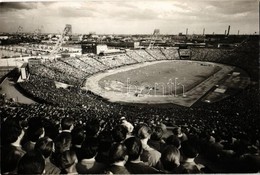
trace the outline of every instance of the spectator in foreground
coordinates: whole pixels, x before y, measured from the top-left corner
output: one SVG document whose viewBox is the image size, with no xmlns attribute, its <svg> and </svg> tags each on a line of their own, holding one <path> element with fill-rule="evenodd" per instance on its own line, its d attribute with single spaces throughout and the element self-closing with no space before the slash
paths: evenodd
<svg viewBox="0 0 260 175">
<path fill-rule="evenodd" d="M 165 143 L 163 139 L 162 140 L 163 133 L 164 133 L 162 128 L 158 126 L 156 128 L 155 126 L 153 133 L 151 134 L 151 138 L 149 139 L 148 144 L 149 145 L 153 148 L 160 152 L 162 151 L 165 146 Z"/>
<path fill-rule="evenodd" d="M 75 151 L 76 154 L 79 161 L 81 161 L 82 157 L 81 151 L 82 145 L 83 141 L 84 143 L 85 137 L 85 133 L 83 127 L 79 126 L 77 126 L 72 130 L 71 135 L 72 133 L 72 147 L 71 149 Z"/>
<path fill-rule="evenodd" d="M 174 135 L 178 137 L 181 142 L 188 140 L 188 139 L 187 135 L 183 132 L 182 131 L 181 127 L 177 127 L 175 128 L 174 128 L 172 132 L 173 132 Z"/>
<path fill-rule="evenodd" d="M 166 140 L 167 141 L 165 141 L 167 145 L 172 145 L 176 147 L 178 149 L 182 148 L 181 147 L 181 142 L 178 137 L 174 135 L 170 135 Z"/>
<path fill-rule="evenodd" d="M 199 155 L 197 150 L 195 146 L 191 142 L 187 140 L 187 141 L 182 142 L 181 147 L 182 158 L 181 165 L 182 172 L 180 173 L 196 174 L 203 173 L 202 168 L 204 168 L 204 166 L 200 164 L 195 163 L 195 158 Z"/>
<path fill-rule="evenodd" d="M 59 159 L 60 159 L 63 152 L 70 150 L 71 146 L 71 135 L 66 133 L 63 133 L 59 134 L 55 140 L 55 152 L 52 154 L 51 159 L 52 163 L 54 163 L 57 167 L 61 168 L 59 163 Z"/>
<path fill-rule="evenodd" d="M 91 137 L 97 137 L 101 129 L 100 123 L 97 119 L 93 119 L 91 120 L 86 123 L 85 130 L 86 138 Z"/>
<path fill-rule="evenodd" d="M 41 153 L 45 160 L 45 174 L 60 174 L 60 169 L 50 162 L 50 157 L 54 149 L 54 144 L 52 140 L 48 137 L 44 137 L 42 138 L 41 138 L 37 141 L 35 146 L 35 150 L 39 151 Z"/>
<path fill-rule="evenodd" d="M 99 146 L 97 152 L 97 156 L 96 154 L 95 159 L 98 163 L 103 164 L 104 168 L 105 167 L 110 164 L 109 152 L 112 144 L 112 141 L 106 140 L 102 140 L 99 142 Z"/>
<path fill-rule="evenodd" d="M 135 137 L 131 137 L 127 139 L 124 142 L 127 148 L 128 156 L 128 160 L 125 166 L 128 171 L 132 174 L 153 174 L 158 173 L 158 171 L 152 167 L 151 167 L 147 165 L 142 161 L 140 159 L 140 155 L 141 155 L 143 151 L 142 144 L 139 138 Z"/>
<path fill-rule="evenodd" d="M 109 154 L 110 161 L 111 163 L 106 172 L 106 173 L 113 174 L 130 174 L 128 170 L 125 167 L 126 162 L 128 158 L 127 153 L 127 149 L 125 145 L 121 143 L 114 143 L 110 149 Z"/>
<path fill-rule="evenodd" d="M 77 161 L 78 163 L 77 157 L 75 152 L 71 150 L 68 150 L 66 151 L 61 154 L 61 158 L 60 158 L 59 162 L 61 169 L 61 174 L 78 174 L 77 169 L 76 171 L 76 167 Z"/>
<path fill-rule="evenodd" d="M 175 147 L 171 145 L 170 145 L 166 147 L 162 153 L 162 155 L 160 159 L 160 161 L 157 166 L 161 171 L 167 174 L 173 174 L 180 173 L 180 170 L 178 168 L 180 164 L 180 151 Z"/>
<path fill-rule="evenodd" d="M 27 152 L 34 150 L 35 145 L 38 139 L 44 137 L 45 133 L 44 126 L 43 128 L 42 123 L 35 120 L 33 121 L 35 122 L 31 122 L 31 126 L 30 124 L 29 127 L 26 131 L 26 135 L 28 140 L 23 146 L 24 150 Z"/>
<path fill-rule="evenodd" d="M 128 133 L 127 134 L 127 138 L 132 136 L 132 133 L 134 129 L 134 126 L 128 121 L 127 121 L 125 117 L 121 117 L 120 121 L 121 119 L 121 125 L 125 127 L 127 129 Z"/>
<path fill-rule="evenodd" d="M 18 166 L 17 174 L 43 174 L 44 172 L 45 166 L 45 162 L 43 157 L 39 151 L 31 151 L 27 153 L 20 159 Z"/>
<path fill-rule="evenodd" d="M 161 153 L 153 148 L 151 148 L 148 144 L 148 140 L 150 139 L 152 131 L 151 130 L 149 126 L 144 125 L 139 128 L 137 135 L 140 139 L 142 144 L 143 152 L 141 155 L 141 160 L 148 163 L 149 166 L 155 167 L 157 164 L 161 156 Z"/>
<path fill-rule="evenodd" d="M 80 152 L 81 156 L 82 159 L 80 160 L 79 161 L 76 166 L 77 172 L 81 174 L 95 174 L 102 173 L 106 167 L 103 163 L 100 163 L 95 160 L 95 156 L 96 157 L 99 144 L 98 143 L 98 139 L 93 137 L 94 138 L 89 138 L 84 141 L 81 148 Z"/>
<path fill-rule="evenodd" d="M 22 149 L 21 142 L 22 139 L 24 135 L 24 132 L 20 126 L 18 122 L 13 119 L 7 119 L 2 125 L 1 131 L 1 135 L 5 137 L 1 137 L 2 144 L 1 151 L 1 173 L 16 173 L 17 168 L 18 164 L 19 161 L 26 152 Z"/>
<path fill-rule="evenodd" d="M 117 125 L 112 131 L 112 136 L 114 140 L 114 142 L 116 142 L 120 143 L 124 141 L 126 139 L 128 131 L 127 130 L 124 126 L 120 125 Z"/>
<path fill-rule="evenodd" d="M 73 119 L 69 117 L 66 117 L 62 119 L 61 122 L 61 130 L 62 128 L 61 133 L 71 134 L 72 129 L 73 131 L 74 125 L 74 121 Z"/>
</svg>

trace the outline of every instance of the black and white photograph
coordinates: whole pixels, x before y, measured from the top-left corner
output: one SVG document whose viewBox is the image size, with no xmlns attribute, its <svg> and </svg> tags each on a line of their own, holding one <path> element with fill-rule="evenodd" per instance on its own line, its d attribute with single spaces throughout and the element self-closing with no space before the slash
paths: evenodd
<svg viewBox="0 0 260 175">
<path fill-rule="evenodd" d="M 259 0 L 83 0 L 76 1 L 68 0 L 22 1 L 14 0 L 0 0 L 0 147 L 0 174 L 183 174 L 260 174 L 260 129 L 259 46 L 260 42 L 259 31 L 260 5 Z"/>
</svg>

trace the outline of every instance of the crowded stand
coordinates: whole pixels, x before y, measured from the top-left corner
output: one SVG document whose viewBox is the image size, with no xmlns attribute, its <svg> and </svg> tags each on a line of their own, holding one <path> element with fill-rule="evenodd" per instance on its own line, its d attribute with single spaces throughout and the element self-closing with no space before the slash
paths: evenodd
<svg viewBox="0 0 260 175">
<path fill-rule="evenodd" d="M 34 75 L 47 78 L 53 80 L 60 81 L 58 82 L 63 82 L 69 84 L 76 85 L 80 83 L 81 83 L 78 79 L 72 76 L 68 76 L 60 71 L 53 69 L 51 69 L 42 64 L 39 65 L 31 66 L 30 65 L 29 70 L 32 76 L 33 75 Z"/>
<path fill-rule="evenodd" d="M 160 49 L 146 49 L 146 50 L 150 55 L 154 55 L 152 56 L 158 60 L 163 60 L 167 59 L 163 54 Z"/>
<path fill-rule="evenodd" d="M 153 56 L 148 53 L 148 52 L 146 51 L 150 49 L 143 50 L 145 49 L 138 49 L 140 50 L 135 50 L 138 55 L 139 55 L 147 61 L 155 61 L 156 60 L 156 56 L 154 54 Z"/>
<path fill-rule="evenodd" d="M 70 65 L 76 69 L 78 69 L 86 73 L 87 74 L 92 74 L 96 72 L 97 72 L 97 70 L 91 66 L 87 64 L 83 64 L 85 63 L 79 60 L 80 59 L 75 58 L 67 57 L 69 58 L 64 58 L 60 60 L 65 63 Z"/>
<path fill-rule="evenodd" d="M 1 125 L 1 174 L 8 174 L 151 174 L 190 174 L 213 173 L 260 173 L 260 133 L 259 126 L 260 120 L 259 115 L 259 83 L 255 83 L 233 96 L 212 104 L 199 102 L 189 108 L 171 104 L 162 106 L 158 105 L 127 105 L 109 102 L 79 87 L 73 86 L 66 88 L 56 88 L 54 80 L 65 82 L 72 85 L 76 85 L 76 80 L 81 81 L 86 74 L 80 78 L 84 71 L 77 69 L 62 62 L 58 61 L 47 65 L 39 65 L 37 69 L 32 68 L 29 81 L 18 83 L 20 87 L 36 100 L 40 100 L 40 103 L 29 105 L 13 103 L 0 107 Z M 135 60 L 139 62 L 149 61 L 144 59 L 146 51 L 141 50 L 129 51 L 115 60 L 110 59 L 106 62 L 97 58 L 76 58 L 105 71 L 105 65 L 121 66 L 125 60 Z M 257 63 L 251 71 L 255 57 L 249 57 L 249 52 L 241 52 L 237 54 L 232 53 L 232 57 L 239 59 L 232 64 L 245 68 L 252 76 L 258 67 Z M 210 52 L 192 48 L 192 60 L 197 60 L 223 63 L 234 58 L 217 56 Z M 167 59 L 176 59 L 176 50 L 161 49 Z M 251 80 L 255 81 L 258 74 L 253 76 Z M 74 61 L 75 66 L 80 62 Z M 241 64 L 246 59 L 245 64 Z"/>
<path fill-rule="evenodd" d="M 129 56 L 125 54 L 121 54 L 117 56 L 121 58 L 119 59 L 122 59 L 123 63 L 126 65 L 134 64 L 138 62 L 136 60 L 129 57 Z"/>
<path fill-rule="evenodd" d="M 107 66 L 111 68 L 118 67 L 124 65 L 125 65 L 124 60 L 120 59 L 120 56 L 116 55 L 108 55 L 110 56 L 105 56 L 99 57 L 99 61 L 106 65 Z"/>
<path fill-rule="evenodd" d="M 83 57 L 79 57 L 78 59 L 84 62 L 84 63 L 93 67 L 97 69 L 95 70 L 104 70 L 108 68 L 109 67 L 105 65 L 99 61 L 93 58 L 84 56 Z"/>
<path fill-rule="evenodd" d="M 54 70 L 59 71 L 65 74 L 65 75 L 74 77 L 80 80 L 82 80 L 87 76 L 86 73 L 85 74 L 82 70 L 76 69 L 76 68 L 69 65 L 61 61 L 57 61 L 53 62 L 45 63 L 46 67 L 47 67 Z"/>
<path fill-rule="evenodd" d="M 259 67 L 257 66 L 259 63 L 259 42 L 258 38 L 257 40 L 252 36 L 253 37 L 249 37 L 243 42 L 233 49 L 205 48 L 192 48 L 191 51 L 191 60 L 214 62 L 225 64 L 232 65 L 239 67 L 247 71 L 251 78 L 258 81 L 259 73 Z"/>
<path fill-rule="evenodd" d="M 12 128 L 8 122 L 19 121 L 18 129 L 19 133 L 25 131 L 27 141 L 20 141 L 21 145 L 25 148 L 28 142 L 35 142 L 35 140 L 30 140 L 29 133 L 31 123 L 30 121 L 40 117 L 43 124 L 34 124 L 35 130 L 39 130 L 35 148 L 44 136 L 46 140 L 53 140 L 55 147 L 55 152 L 51 150 L 51 156 L 48 161 L 54 165 L 57 172 L 69 173 L 67 167 L 62 165 L 67 162 L 63 159 L 64 162 L 60 162 L 61 157 L 69 151 L 75 161 L 75 166 L 72 172 L 85 173 L 105 173 L 109 172 L 116 173 L 132 173 L 136 174 L 145 173 L 200 173 L 259 172 L 259 131 L 258 127 L 259 119 L 257 115 L 259 111 L 253 108 L 250 104 L 255 103 L 256 98 L 247 90 L 241 94 L 237 100 L 234 98 L 228 100 L 224 103 L 219 103 L 212 106 L 185 108 L 176 106 L 175 108 L 160 108 L 136 106 L 122 106 L 118 104 L 112 104 L 93 99 L 88 101 L 94 105 L 84 108 L 73 106 L 65 108 L 61 106 L 51 106 L 43 104 L 11 106 L 0 112 L 3 117 L 1 133 L 7 135 L 12 133 L 8 129 Z M 17 140 L 6 142 L 6 136 L 2 141 L 2 150 L 9 150 L 2 153 L 2 172 L 14 172 L 16 163 L 19 170 L 19 164 L 6 159 L 7 154 L 11 159 L 13 155 L 12 151 L 19 148 L 13 148 L 14 142 L 19 143 L 20 135 Z M 69 137 L 60 135 L 58 130 L 62 128 L 62 121 L 68 118 L 72 118 L 74 126 Z M 113 149 L 116 152 L 118 146 L 124 147 L 125 153 L 119 160 L 113 153 Z M 131 144 L 139 145 L 141 151 L 133 152 Z M 124 165 L 124 170 L 113 167 L 120 161 L 120 165 Z M 90 159 L 101 166 L 96 167 L 92 164 L 89 164 Z M 26 154 L 23 148 L 18 158 Z M 174 128 L 167 133 L 166 126 Z M 241 104 L 241 98 L 245 98 L 244 102 L 246 106 Z M 191 163 L 192 167 L 190 170 L 187 163 Z M 4 169 L 4 167 L 12 167 L 13 169 Z M 129 162 L 124 158 L 127 154 Z M 76 102 L 78 97 L 73 94 Z M 41 125 L 45 129 L 42 133 Z M 237 105 L 240 110 L 235 109 Z M 65 94 L 70 92 L 66 90 Z"/>
<path fill-rule="evenodd" d="M 94 99 L 95 98 L 92 94 L 88 94 L 83 90 L 81 90 L 76 87 L 60 88 L 56 88 L 55 83 L 54 81 L 47 78 L 31 75 L 30 80 L 31 81 L 27 81 L 19 83 L 19 86 L 31 96 L 49 104 L 54 105 L 59 105 L 64 107 L 69 106 L 78 106 L 82 107 L 83 106 L 93 107 L 95 106 L 88 102 L 92 100 L 92 95 Z M 30 91 L 27 90 L 30 89 Z"/>
<path fill-rule="evenodd" d="M 176 49 L 167 48 L 165 49 L 161 49 L 161 51 L 164 55 L 166 58 L 167 59 L 176 60 L 174 59 L 179 59 L 178 50 Z"/>
<path fill-rule="evenodd" d="M 129 50 L 129 52 L 128 50 L 126 54 L 131 58 L 137 61 L 138 62 L 143 62 L 147 61 L 145 57 L 141 55 L 140 55 L 136 52 L 139 52 L 139 50 Z"/>
</svg>

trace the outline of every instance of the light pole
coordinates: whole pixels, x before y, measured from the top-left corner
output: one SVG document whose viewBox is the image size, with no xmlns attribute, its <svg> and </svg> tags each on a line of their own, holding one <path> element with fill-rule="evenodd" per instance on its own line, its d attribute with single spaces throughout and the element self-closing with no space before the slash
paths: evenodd
<svg viewBox="0 0 260 175">
<path fill-rule="evenodd" d="M 184 85 L 180 83 L 177 84 L 182 86 L 183 93 L 182 91 L 183 94 L 181 95 L 184 97 L 186 97 L 186 95 L 184 89 Z"/>
<path fill-rule="evenodd" d="M 178 77 L 175 77 L 174 83 L 175 97 L 177 96 L 177 81 Z"/>
</svg>

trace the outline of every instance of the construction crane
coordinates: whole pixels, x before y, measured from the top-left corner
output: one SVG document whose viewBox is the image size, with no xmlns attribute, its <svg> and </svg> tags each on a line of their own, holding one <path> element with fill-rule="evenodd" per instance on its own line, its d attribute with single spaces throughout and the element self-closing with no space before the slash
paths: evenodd
<svg viewBox="0 0 260 175">
<path fill-rule="evenodd" d="M 154 29 L 153 35 L 152 35 L 150 43 L 148 47 L 148 49 L 152 49 L 159 34 L 160 34 L 160 30 L 158 29 Z"/>
<path fill-rule="evenodd" d="M 66 24 L 66 25 L 61 36 L 57 41 L 54 47 L 50 53 L 49 58 L 50 61 L 55 60 L 56 56 L 57 53 L 59 52 L 63 42 L 64 42 L 65 36 L 69 36 L 67 35 L 71 34 L 72 28 L 70 24 Z"/>
</svg>

